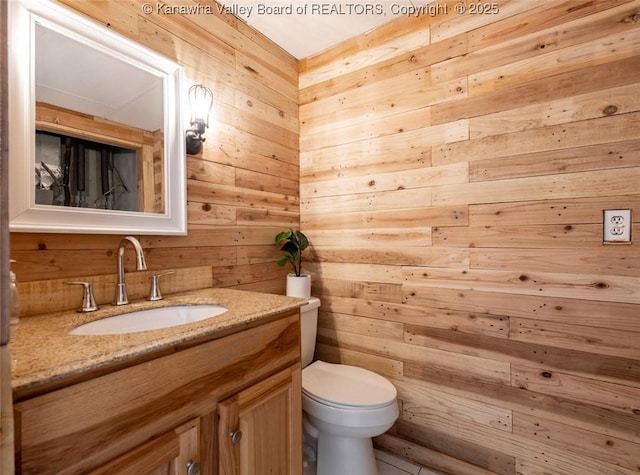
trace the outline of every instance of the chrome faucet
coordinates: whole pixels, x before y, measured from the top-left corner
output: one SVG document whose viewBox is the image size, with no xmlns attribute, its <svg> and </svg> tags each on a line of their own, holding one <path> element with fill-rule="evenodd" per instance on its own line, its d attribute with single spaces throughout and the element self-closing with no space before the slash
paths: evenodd
<svg viewBox="0 0 640 475">
<path fill-rule="evenodd" d="M 138 239 L 132 236 L 126 236 L 121 241 L 118 248 L 118 278 L 115 298 L 113 304 L 116 305 L 124 305 L 129 303 L 126 290 L 124 263 L 124 253 L 127 243 L 131 243 L 136 253 L 136 266 L 138 271 L 142 270 L 146 270 L 146 265 L 142 247 Z"/>
</svg>

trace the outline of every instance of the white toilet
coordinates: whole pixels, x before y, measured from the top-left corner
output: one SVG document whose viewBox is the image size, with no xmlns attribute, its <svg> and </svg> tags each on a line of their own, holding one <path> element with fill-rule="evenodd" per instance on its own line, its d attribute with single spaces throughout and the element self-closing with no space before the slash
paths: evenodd
<svg viewBox="0 0 640 475">
<path fill-rule="evenodd" d="M 305 438 L 305 460 L 317 458 L 316 475 L 378 475 L 371 438 L 386 432 L 398 418 L 397 390 L 387 379 L 371 371 L 353 366 L 316 361 L 312 363 L 316 341 L 319 299 L 313 297 L 301 309 L 302 387 L 304 432 Z"/>
</svg>

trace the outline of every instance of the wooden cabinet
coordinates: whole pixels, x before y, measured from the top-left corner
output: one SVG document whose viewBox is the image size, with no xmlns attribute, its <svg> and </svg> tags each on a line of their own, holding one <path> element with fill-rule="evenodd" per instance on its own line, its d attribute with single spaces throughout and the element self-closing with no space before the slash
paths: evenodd
<svg viewBox="0 0 640 475">
<path fill-rule="evenodd" d="M 299 475 L 302 466 L 301 421 L 299 416 L 302 412 L 300 394 L 301 374 L 297 367 L 295 370 L 288 370 L 251 387 L 223 401 L 218 405 L 219 423 L 218 430 L 220 454 L 219 465 L 219 475 L 257 475 L 262 474 Z"/>
<path fill-rule="evenodd" d="M 200 475 L 267 473 L 299 475 L 302 471 L 301 450 L 301 386 L 299 316 L 298 310 L 272 318 L 259 326 L 186 348 L 176 348 L 174 352 L 72 385 L 20 401 L 15 404 L 17 473 L 34 474 L 117 473 L 186 474 L 188 462 L 199 463 Z M 238 428 L 244 433 L 238 445 L 233 444 L 226 434 Z M 274 467 L 272 471 L 260 467 Z"/>
</svg>

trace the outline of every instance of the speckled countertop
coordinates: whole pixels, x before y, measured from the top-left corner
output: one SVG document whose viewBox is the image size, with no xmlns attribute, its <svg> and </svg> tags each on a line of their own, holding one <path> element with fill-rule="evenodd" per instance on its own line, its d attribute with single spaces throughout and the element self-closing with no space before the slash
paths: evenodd
<svg viewBox="0 0 640 475">
<path fill-rule="evenodd" d="M 16 392 L 73 377 L 86 371 L 99 369 L 191 341 L 215 337 L 216 333 L 240 330 L 261 319 L 297 308 L 306 303 L 306 300 L 278 295 L 228 289 L 210 288 L 164 296 L 164 300 L 153 302 L 142 300 L 118 307 L 108 304 L 91 313 L 80 313 L 67 311 L 22 318 L 19 324 L 11 327 L 12 388 Z M 230 309 L 224 314 L 197 322 L 163 329 L 118 335 L 90 336 L 69 336 L 68 331 L 78 326 L 91 321 L 137 310 L 174 305 L 178 304 L 218 304 Z"/>
</svg>

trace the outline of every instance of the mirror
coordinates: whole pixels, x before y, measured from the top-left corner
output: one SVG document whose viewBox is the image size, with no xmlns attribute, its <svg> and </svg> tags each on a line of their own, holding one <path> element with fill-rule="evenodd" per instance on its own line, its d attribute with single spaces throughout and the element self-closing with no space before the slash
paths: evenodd
<svg viewBox="0 0 640 475">
<path fill-rule="evenodd" d="M 135 233 L 146 234 L 186 234 L 186 196 L 185 157 L 181 107 L 183 69 L 174 62 L 102 26 L 50 1 L 38 0 L 21 0 L 9 3 L 9 204 L 11 231 L 25 232 Z"/>
</svg>

